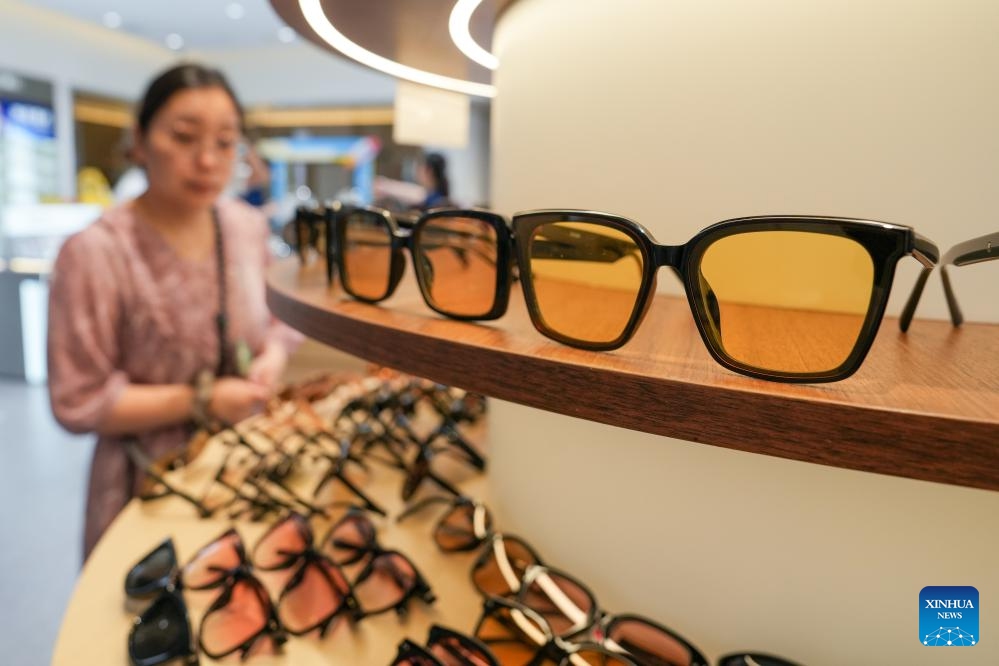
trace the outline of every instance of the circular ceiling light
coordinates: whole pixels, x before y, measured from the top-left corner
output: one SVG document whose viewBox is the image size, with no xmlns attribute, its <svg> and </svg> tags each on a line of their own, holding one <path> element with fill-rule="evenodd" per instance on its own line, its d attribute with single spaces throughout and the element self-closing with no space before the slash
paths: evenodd
<svg viewBox="0 0 999 666">
<path fill-rule="evenodd" d="M 284 43 L 290 43 L 295 40 L 296 36 L 294 29 L 288 26 L 283 26 L 277 30 L 277 36 L 278 40 Z"/>
<path fill-rule="evenodd" d="M 329 20 L 322 8 L 321 0 L 299 0 L 299 6 L 304 18 L 312 30 L 329 45 L 344 55 L 374 69 L 398 78 L 429 86 L 481 97 L 494 97 L 496 93 L 494 86 L 445 76 L 407 66 L 369 51 L 349 39 L 337 30 Z"/>
<path fill-rule="evenodd" d="M 245 13 L 245 8 L 240 2 L 229 2 L 225 9 L 226 15 L 231 19 L 238 20 L 244 17 Z"/>
<path fill-rule="evenodd" d="M 118 12 L 112 11 L 108 11 L 103 15 L 102 20 L 104 26 L 110 29 L 116 29 L 122 26 L 123 22 L 122 16 Z"/>
<path fill-rule="evenodd" d="M 466 57 L 486 68 L 494 70 L 498 67 L 499 61 L 493 54 L 483 48 L 475 41 L 470 32 L 470 19 L 483 0 L 457 0 L 451 12 L 449 19 L 449 32 L 453 42 Z"/>
<path fill-rule="evenodd" d="M 184 44 L 184 40 L 182 36 L 176 33 L 171 33 L 166 36 L 165 41 L 167 47 L 172 50 L 177 51 L 183 48 Z"/>
</svg>

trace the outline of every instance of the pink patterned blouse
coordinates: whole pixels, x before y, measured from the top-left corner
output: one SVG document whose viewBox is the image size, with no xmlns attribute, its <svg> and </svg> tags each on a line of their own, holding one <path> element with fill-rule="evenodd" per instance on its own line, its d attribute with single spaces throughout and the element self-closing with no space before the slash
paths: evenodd
<svg viewBox="0 0 999 666">
<path fill-rule="evenodd" d="M 218 333 L 215 319 L 219 304 L 215 254 L 201 263 L 181 258 L 154 228 L 137 219 L 131 201 L 107 211 L 97 222 L 66 241 L 55 264 L 50 289 L 48 354 L 50 397 L 55 418 L 72 433 L 94 432 L 128 384 L 190 384 L 200 370 L 218 366 Z M 221 200 L 218 205 L 225 255 L 229 341 L 244 340 L 256 354 L 272 339 L 293 350 L 301 336 L 272 317 L 265 304 L 264 270 L 269 260 L 266 219 L 252 207 L 235 200 Z M 136 491 L 140 480 L 118 437 L 102 436 L 98 441 L 91 469 L 83 552 L 87 556 L 105 529 Z M 154 458 L 184 445 L 192 433 L 192 425 L 184 424 L 138 434 L 142 447 Z"/>
</svg>

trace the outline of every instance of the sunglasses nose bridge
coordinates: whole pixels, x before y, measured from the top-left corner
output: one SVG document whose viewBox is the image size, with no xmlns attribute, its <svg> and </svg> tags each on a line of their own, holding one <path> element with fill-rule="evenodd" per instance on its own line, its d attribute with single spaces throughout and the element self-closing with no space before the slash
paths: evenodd
<svg viewBox="0 0 999 666">
<path fill-rule="evenodd" d="M 676 273 L 680 274 L 680 265 L 682 260 L 684 247 L 683 245 L 676 246 L 653 244 L 652 249 L 652 260 L 656 269 L 663 267 L 668 267 L 673 268 Z"/>
</svg>

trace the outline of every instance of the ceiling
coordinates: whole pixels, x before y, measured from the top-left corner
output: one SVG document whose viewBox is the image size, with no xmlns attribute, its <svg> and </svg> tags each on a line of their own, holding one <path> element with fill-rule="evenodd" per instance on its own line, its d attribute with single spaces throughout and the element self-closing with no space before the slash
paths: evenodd
<svg viewBox="0 0 999 666">
<path fill-rule="evenodd" d="M 468 58 L 455 44 L 449 32 L 449 17 L 456 4 L 455 0 L 316 0 L 323 21 L 356 46 L 374 55 L 438 77 L 447 77 L 463 84 L 488 84 L 492 78 L 492 72 Z M 306 16 L 305 4 L 315 4 L 292 0 L 270 0 L 276 11 L 305 38 L 326 50 L 354 57 L 319 33 Z M 483 0 L 471 16 L 468 25 L 469 34 L 485 50 L 491 49 L 493 27 L 497 17 L 515 0 Z M 437 84 L 417 79 L 410 79 L 430 85 Z"/>
<path fill-rule="evenodd" d="M 184 45 L 180 50 L 214 50 L 248 48 L 281 44 L 277 31 L 285 25 L 267 0 L 95 0 L 31 0 L 24 3 L 36 7 L 57 11 L 102 26 L 107 12 L 116 12 L 121 18 L 120 31 L 143 38 L 162 46 L 166 44 L 167 34 L 176 33 L 184 39 Z M 242 16 L 237 19 L 230 18 L 227 12 L 240 13 L 233 4 L 242 8 Z"/>
</svg>

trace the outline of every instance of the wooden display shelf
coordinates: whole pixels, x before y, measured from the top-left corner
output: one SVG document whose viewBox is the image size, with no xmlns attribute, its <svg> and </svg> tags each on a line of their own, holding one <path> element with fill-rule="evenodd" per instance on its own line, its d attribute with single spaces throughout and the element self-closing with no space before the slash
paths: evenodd
<svg viewBox="0 0 999 666">
<path fill-rule="evenodd" d="M 597 422 L 727 448 L 838 467 L 999 491 L 999 325 L 968 324 L 956 329 L 947 322 L 919 320 L 903 335 L 895 319 L 886 319 L 862 368 L 852 378 L 832 384 L 796 385 L 767 382 L 737 375 L 716 364 L 703 346 L 685 301 L 660 294 L 635 338 L 619 351 L 600 354 L 566 347 L 542 337 L 531 325 L 522 299 L 516 288 L 506 317 L 494 323 L 455 322 L 436 315 L 423 302 L 410 274 L 395 295 L 379 307 L 354 301 L 337 288 L 327 287 L 322 266 L 300 267 L 296 258 L 274 264 L 268 275 L 268 303 L 275 315 L 310 337 L 366 359 L 497 398 Z"/>
</svg>

